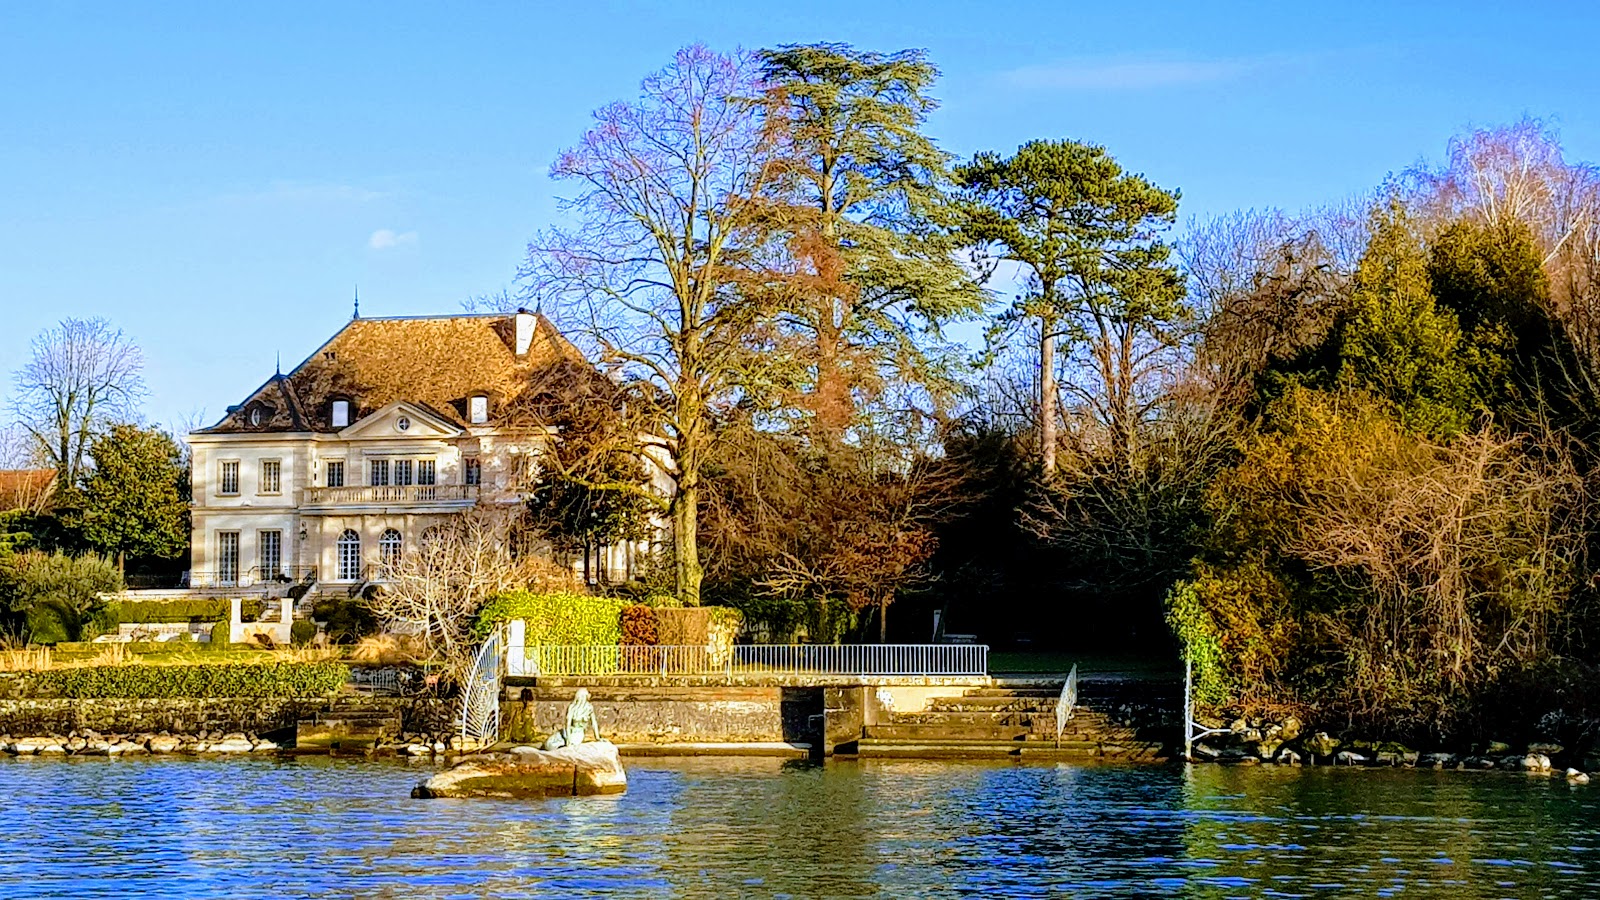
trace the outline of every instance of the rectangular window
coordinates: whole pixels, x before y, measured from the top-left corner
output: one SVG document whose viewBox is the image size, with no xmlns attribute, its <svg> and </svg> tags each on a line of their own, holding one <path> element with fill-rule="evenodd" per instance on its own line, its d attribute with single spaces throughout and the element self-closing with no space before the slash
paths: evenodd
<svg viewBox="0 0 1600 900">
<path fill-rule="evenodd" d="M 464 461 L 464 482 L 468 485 L 479 485 L 481 482 L 481 468 L 479 459 L 475 457 L 467 457 Z"/>
<path fill-rule="evenodd" d="M 265 581 L 277 580 L 284 574 L 282 568 L 282 532 L 278 530 L 264 530 L 258 532 L 258 552 L 260 572 L 260 578 Z"/>
<path fill-rule="evenodd" d="M 413 465 L 411 460 L 402 459 L 394 461 L 393 466 L 394 484 L 398 486 L 405 486 L 413 483 Z"/>
<path fill-rule="evenodd" d="M 389 460 L 369 460 L 369 486 L 389 486 Z"/>
<path fill-rule="evenodd" d="M 487 422 L 488 397 L 481 395 L 470 397 L 469 404 L 469 421 L 473 424 L 482 424 Z"/>
<path fill-rule="evenodd" d="M 344 472 L 344 462 L 341 460 L 326 462 L 326 487 L 343 487 L 345 483 Z"/>
<path fill-rule="evenodd" d="M 346 427 L 349 423 L 349 401 L 345 400 L 334 400 L 331 406 L 331 423 L 333 427 L 338 428 Z"/>
<path fill-rule="evenodd" d="M 221 585 L 236 585 L 239 577 L 239 533 L 235 531 L 218 532 L 217 579 Z"/>
<path fill-rule="evenodd" d="M 435 460 L 429 459 L 416 461 L 416 483 L 420 485 L 434 485 L 436 482 L 436 469 Z"/>
<path fill-rule="evenodd" d="M 281 461 L 274 459 L 270 460 L 262 460 L 260 464 L 258 493 L 265 494 L 277 494 L 281 492 Z"/>
<path fill-rule="evenodd" d="M 220 462 L 219 493 L 223 495 L 237 495 L 239 491 L 239 460 L 229 460 Z"/>
</svg>

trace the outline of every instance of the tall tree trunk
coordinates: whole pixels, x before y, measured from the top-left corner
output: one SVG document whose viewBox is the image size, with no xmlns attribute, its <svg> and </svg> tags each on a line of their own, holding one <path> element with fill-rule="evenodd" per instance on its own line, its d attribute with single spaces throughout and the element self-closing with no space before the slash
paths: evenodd
<svg viewBox="0 0 1600 900">
<path fill-rule="evenodd" d="M 681 479 L 671 507 L 675 577 L 678 599 L 687 606 L 699 606 L 703 571 L 699 558 L 697 537 L 698 525 L 697 513 L 698 491 L 698 476 L 693 482 Z"/>
<path fill-rule="evenodd" d="M 1055 378 L 1055 346 L 1054 325 L 1052 317 L 1042 316 L 1040 320 L 1040 401 L 1039 405 L 1040 425 L 1041 462 L 1046 479 L 1054 476 L 1056 468 L 1057 433 L 1056 429 L 1058 394 Z"/>
</svg>

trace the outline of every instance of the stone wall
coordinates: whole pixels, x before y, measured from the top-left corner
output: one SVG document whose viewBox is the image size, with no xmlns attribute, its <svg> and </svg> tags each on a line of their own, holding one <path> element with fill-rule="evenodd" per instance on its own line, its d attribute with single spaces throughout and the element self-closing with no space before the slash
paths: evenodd
<svg viewBox="0 0 1600 900">
<path fill-rule="evenodd" d="M 266 733 L 293 728 L 299 719 L 327 706 L 325 700 L 251 699 L 42 699 L 0 700 L 0 734 L 19 736 L 63 735 L 75 730 L 89 730 L 111 734 L 157 733 L 162 732 L 191 734 L 206 731 Z"/>
<path fill-rule="evenodd" d="M 727 743 L 770 742 L 813 743 L 820 737 L 821 689 L 780 687 L 639 687 L 597 686 L 588 688 L 603 737 L 618 743 Z M 546 736 L 562 726 L 566 706 L 572 699 L 577 686 L 536 686 L 512 689 L 502 707 L 502 737 L 507 740 L 530 741 Z"/>
</svg>

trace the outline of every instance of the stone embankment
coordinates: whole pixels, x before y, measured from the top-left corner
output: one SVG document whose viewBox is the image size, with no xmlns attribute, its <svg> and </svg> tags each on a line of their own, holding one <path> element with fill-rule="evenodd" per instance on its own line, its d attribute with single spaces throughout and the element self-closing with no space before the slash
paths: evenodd
<svg viewBox="0 0 1600 900">
<path fill-rule="evenodd" d="M 1541 742 L 1528 743 L 1519 751 L 1508 743 L 1496 741 L 1474 747 L 1471 752 L 1420 751 L 1398 743 L 1333 736 L 1324 731 L 1308 732 L 1298 718 L 1290 715 L 1277 721 L 1237 719 L 1228 724 L 1200 723 L 1221 731 L 1193 743 L 1193 761 L 1231 765 L 1319 765 L 1522 771 L 1530 774 L 1563 777 L 1578 783 L 1588 783 L 1591 773 L 1600 773 L 1600 751 L 1581 752 L 1555 743 Z"/>
<path fill-rule="evenodd" d="M 68 734 L 13 738 L 9 735 L 0 735 L 0 751 L 17 756 L 122 756 L 176 754 L 229 754 L 276 751 L 283 749 L 278 743 L 253 733 L 233 732 L 229 733 L 201 732 L 197 734 L 103 734 L 91 730 L 75 731 Z"/>
</svg>

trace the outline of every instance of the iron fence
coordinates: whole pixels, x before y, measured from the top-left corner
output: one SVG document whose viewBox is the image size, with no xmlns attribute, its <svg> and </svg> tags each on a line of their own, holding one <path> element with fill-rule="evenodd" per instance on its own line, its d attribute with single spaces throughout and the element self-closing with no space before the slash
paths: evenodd
<svg viewBox="0 0 1600 900">
<path fill-rule="evenodd" d="M 527 674 L 551 676 L 650 675 L 836 675 L 865 676 L 987 676 L 987 645 L 913 644 L 872 644 L 838 645 L 798 644 L 794 645 L 737 645 L 715 649 L 702 646 L 535 645 L 524 648 L 524 670 Z"/>
</svg>

